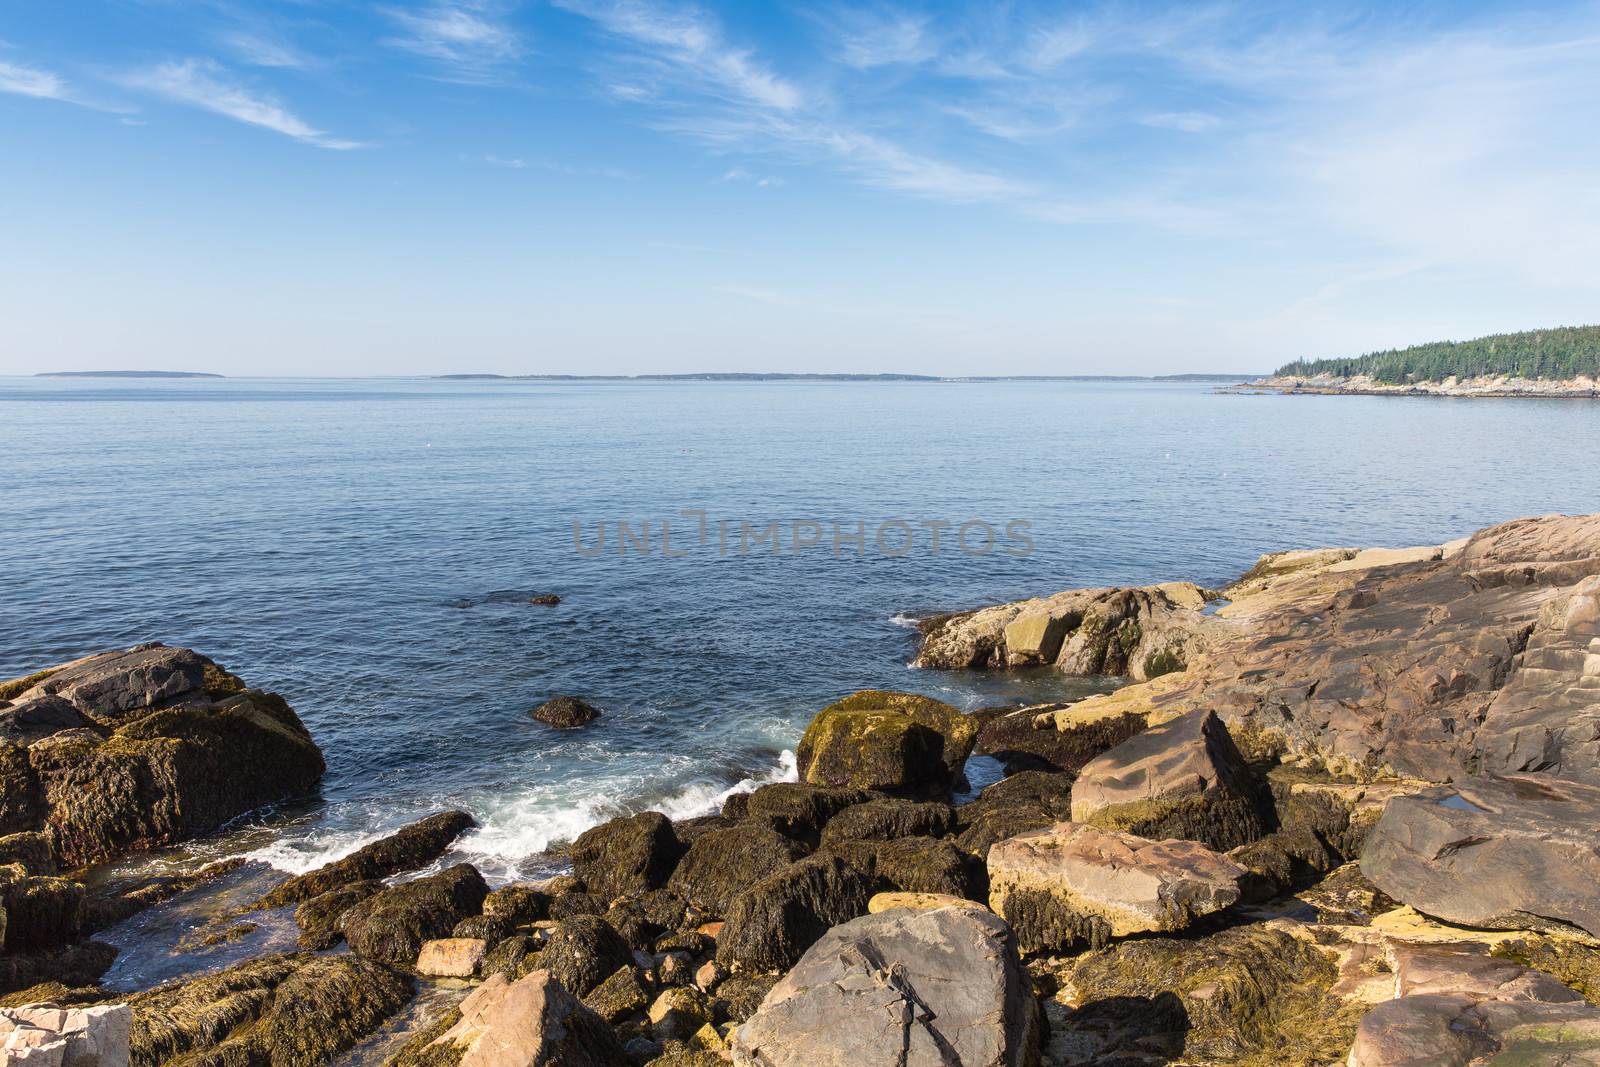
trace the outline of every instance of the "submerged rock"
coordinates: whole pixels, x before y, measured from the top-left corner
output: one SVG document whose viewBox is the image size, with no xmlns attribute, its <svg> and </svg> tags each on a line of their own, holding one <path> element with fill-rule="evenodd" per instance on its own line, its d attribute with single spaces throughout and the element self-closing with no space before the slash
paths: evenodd
<svg viewBox="0 0 1600 1067">
<path fill-rule="evenodd" d="M 835 856 L 821 855 L 798 861 L 766 877 L 735 897 L 717 941 L 717 959 L 726 965 L 737 965 L 756 970 L 781 970 L 790 967 L 828 929 L 865 913 L 873 888 L 873 878 Z"/>
<path fill-rule="evenodd" d="M 1473 778 L 1390 800 L 1380 821 L 1368 837 L 1361 858 L 1362 871 L 1384 892 L 1428 915 L 1456 923 L 1486 928 L 1553 929 L 1573 926 L 1600 937 L 1600 841 L 1592 829 L 1600 820 L 1600 787 L 1531 774 L 1497 778 Z"/>
<path fill-rule="evenodd" d="M 733 1035 L 733 1062 L 744 1067 L 852 1067 L 859 1064 L 899 1064 L 903 1067 L 951 1067 L 958 1064 L 991 1067 L 1032 1067 L 1039 1062 L 1040 1029 L 1033 992 L 1010 944 L 1006 924 L 994 916 L 962 907 L 920 911 L 896 910 L 857 919 L 829 930 L 769 992 L 758 1011 Z"/>
<path fill-rule="evenodd" d="M 1158 842 L 1078 824 L 1063 823 L 1046 830 L 1031 832 L 993 846 L 988 858 L 990 908 L 1011 923 L 1023 951 L 1065 951 L 1083 943 L 1096 947 L 1111 938 L 1137 933 L 1182 930 L 1198 918 L 1225 909 L 1240 900 L 1240 881 L 1246 873 L 1237 864 L 1195 842 L 1173 840 Z"/>
<path fill-rule="evenodd" d="M 552 698 L 529 712 L 530 716 L 536 720 L 550 726 L 563 729 L 582 727 L 600 716 L 601 711 L 582 699 L 568 695 L 561 695 Z"/>
<path fill-rule="evenodd" d="M 875 790 L 901 796 L 945 796 L 958 781 L 977 734 L 977 721 L 942 702 L 916 694 L 862 690 L 818 712 L 807 729 L 796 751 L 801 782 L 822 786 Z"/>
<path fill-rule="evenodd" d="M 302 902 L 348 884 L 390 877 L 426 866 L 441 856 L 461 833 L 475 825 L 471 816 L 461 811 L 447 811 L 430 816 L 409 825 L 338 860 L 288 880 L 265 895 L 255 906 L 263 908 L 281 907 Z"/>
<path fill-rule="evenodd" d="M 448 937 L 459 920 L 479 912 L 488 889 L 478 870 L 469 865 L 461 864 L 434 875 L 390 887 L 351 906 L 339 920 L 340 928 L 354 953 L 400 968 L 412 968 L 425 941 Z"/>
<path fill-rule="evenodd" d="M 1176 838 L 1198 841 L 1221 851 L 1258 839 L 1269 830 L 1270 797 L 1246 764 L 1221 720 L 1211 711 L 1196 711 L 1138 733 L 1082 766 L 1072 789 L 1072 820 L 1155 839 Z"/>
<path fill-rule="evenodd" d="M 629 894 L 646 892 L 664 886 L 684 851 L 675 834 L 671 820 L 658 812 L 645 812 L 635 815 L 613 819 L 581 834 L 569 849 L 576 875 L 591 891 L 608 900 Z"/>
</svg>

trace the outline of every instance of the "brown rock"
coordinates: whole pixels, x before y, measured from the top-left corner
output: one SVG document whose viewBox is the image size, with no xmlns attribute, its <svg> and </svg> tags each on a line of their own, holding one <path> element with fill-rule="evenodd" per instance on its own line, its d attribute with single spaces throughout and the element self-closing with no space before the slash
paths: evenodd
<svg viewBox="0 0 1600 1067">
<path fill-rule="evenodd" d="M 350 883 L 386 879 L 407 871 L 423 868 L 441 856 L 461 833 L 475 824 L 470 815 L 461 811 L 448 811 L 433 815 L 408 825 L 385 838 L 365 846 L 350 855 L 307 873 L 294 877 L 266 894 L 255 906 L 262 908 L 282 907 L 306 901 Z"/>
</svg>

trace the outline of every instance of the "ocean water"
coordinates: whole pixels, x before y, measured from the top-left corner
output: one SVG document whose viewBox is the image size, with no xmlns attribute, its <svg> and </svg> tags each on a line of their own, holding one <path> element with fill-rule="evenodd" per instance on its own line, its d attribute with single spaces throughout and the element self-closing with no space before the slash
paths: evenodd
<svg viewBox="0 0 1600 1067">
<path fill-rule="evenodd" d="M 0 678 L 101 649 L 150 640 L 193 646 L 292 702 L 324 749 L 330 767 L 320 795 L 253 819 L 199 848 L 244 852 L 282 871 L 304 871 L 442 806 L 466 807 L 480 822 L 448 859 L 476 862 L 493 882 L 549 872 L 547 848 L 614 814 L 652 807 L 685 817 L 713 809 L 728 792 L 793 775 L 793 747 L 814 710 L 864 686 L 921 690 L 962 706 L 1076 695 L 1099 684 L 1038 673 L 1001 677 L 910 670 L 912 616 L 1089 585 L 1188 579 L 1221 585 L 1269 550 L 1333 544 L 1394 545 L 1439 542 L 1520 514 L 1600 509 L 1600 406 L 1593 402 L 1228 395 L 1187 383 L 555 383 L 292 380 L 179 381 L 0 379 Z M 555 693 L 583 694 L 605 712 L 584 730 L 558 732 L 528 719 L 532 707 Z M 778 524 L 779 545 L 739 543 L 740 523 Z M 661 519 L 672 521 L 673 557 L 662 555 Z M 558 607 L 528 604 L 532 593 L 559 593 Z M 832 543 L 862 524 L 864 546 Z M 635 537 L 618 552 L 617 521 Z M 935 554 L 929 524 L 946 523 Z"/>
</svg>

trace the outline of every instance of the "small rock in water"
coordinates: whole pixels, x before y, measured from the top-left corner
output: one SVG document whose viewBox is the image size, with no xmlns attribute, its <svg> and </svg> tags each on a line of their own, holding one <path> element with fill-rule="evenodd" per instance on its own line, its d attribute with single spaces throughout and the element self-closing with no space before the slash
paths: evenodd
<svg viewBox="0 0 1600 1067">
<path fill-rule="evenodd" d="M 544 606 L 555 606 L 561 604 L 561 596 L 554 594 L 544 593 L 546 594 L 536 594 L 530 597 L 528 602 L 533 605 Z"/>
<path fill-rule="evenodd" d="M 567 695 L 559 695 L 532 710 L 529 714 L 536 720 L 557 728 L 573 728 L 585 725 L 599 717 L 600 711 L 582 699 Z"/>
</svg>

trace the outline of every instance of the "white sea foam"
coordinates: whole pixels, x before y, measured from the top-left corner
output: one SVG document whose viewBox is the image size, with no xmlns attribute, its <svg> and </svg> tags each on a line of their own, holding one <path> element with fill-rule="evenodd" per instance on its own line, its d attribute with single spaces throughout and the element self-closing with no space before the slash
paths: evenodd
<svg viewBox="0 0 1600 1067">
<path fill-rule="evenodd" d="M 901 613 L 897 613 L 889 618 L 890 623 L 904 628 L 915 629 L 920 622 L 919 618 Z"/>
</svg>

